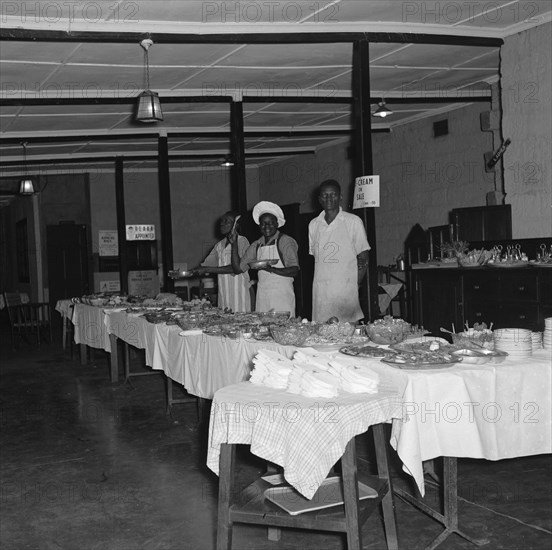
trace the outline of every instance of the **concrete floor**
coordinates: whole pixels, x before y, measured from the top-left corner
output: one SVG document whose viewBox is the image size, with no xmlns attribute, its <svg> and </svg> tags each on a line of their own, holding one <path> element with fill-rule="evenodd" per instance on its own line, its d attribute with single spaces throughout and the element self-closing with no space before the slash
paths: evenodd
<svg viewBox="0 0 552 550">
<path fill-rule="evenodd" d="M 162 374 L 133 378 L 133 385 L 109 383 L 107 355 L 98 351 L 92 361 L 84 367 L 57 343 L 40 347 L 24 346 L 15 353 L 10 350 L 4 333 L 0 352 L 1 420 L 1 483 L 0 548 L 7 550 L 29 549 L 62 550 L 150 550 L 214 549 L 216 528 L 217 477 L 205 467 L 206 425 L 198 421 L 194 405 L 175 405 L 173 418 L 165 414 L 164 380 Z M 460 525 L 465 531 L 490 539 L 484 549 L 552 549 L 551 455 L 499 461 L 459 460 Z M 234 530 L 234 549 L 345 549 L 342 536 L 289 530 L 283 532 L 280 542 L 268 542 L 265 529 L 238 525 Z M 403 550 L 421 548 L 440 533 L 440 525 L 396 498 L 399 539 Z M 384 549 L 385 545 L 380 517 L 373 515 L 363 528 L 365 549 Z M 242 448 L 238 454 L 241 478 L 251 478 L 262 472 L 265 464 Z M 442 550 L 471 549 L 476 548 L 455 534 L 438 547 Z M 358 448 L 366 460 L 371 456 L 367 437 L 359 438 Z M 405 486 L 408 482 L 397 467 L 395 483 Z M 428 498 L 435 500 L 437 493 L 431 490 Z"/>
</svg>

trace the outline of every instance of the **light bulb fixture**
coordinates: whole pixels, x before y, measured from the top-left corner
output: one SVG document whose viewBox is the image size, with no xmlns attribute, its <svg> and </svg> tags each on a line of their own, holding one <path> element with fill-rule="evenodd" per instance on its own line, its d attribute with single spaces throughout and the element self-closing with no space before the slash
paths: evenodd
<svg viewBox="0 0 552 550">
<path fill-rule="evenodd" d="M 382 101 L 378 104 L 379 106 L 377 110 L 373 113 L 373 116 L 383 118 L 393 114 L 392 110 L 388 108 L 384 100 L 382 98 Z"/>
<path fill-rule="evenodd" d="M 224 160 L 221 164 L 221 166 L 226 167 L 230 167 L 234 166 L 234 163 L 232 159 L 231 155 L 227 155 Z"/>
<path fill-rule="evenodd" d="M 145 123 L 150 123 L 164 120 L 158 93 L 154 92 L 150 90 L 149 68 L 149 48 L 153 45 L 153 41 L 149 39 L 145 39 L 140 42 L 140 44 L 144 51 L 145 65 L 145 78 L 146 90 L 141 93 L 138 97 L 138 103 L 136 116 L 136 120 Z"/>
<path fill-rule="evenodd" d="M 33 195 L 35 191 L 33 182 L 32 178 L 28 176 L 27 169 L 27 157 L 26 152 L 27 142 L 22 142 L 21 144 L 23 148 L 23 157 L 24 171 L 24 175 L 19 184 L 19 194 L 25 196 Z"/>
</svg>

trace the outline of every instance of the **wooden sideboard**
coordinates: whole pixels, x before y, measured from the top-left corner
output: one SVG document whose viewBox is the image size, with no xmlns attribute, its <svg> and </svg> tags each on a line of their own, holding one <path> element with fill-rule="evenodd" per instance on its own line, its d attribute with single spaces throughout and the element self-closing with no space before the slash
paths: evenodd
<svg viewBox="0 0 552 550">
<path fill-rule="evenodd" d="M 458 333 L 467 321 L 471 327 L 476 322 L 493 323 L 493 328 L 515 327 L 541 331 L 544 329 L 544 319 L 552 316 L 552 268 L 543 268 L 528 266 L 520 268 L 498 268 L 494 267 L 468 268 L 432 268 L 412 269 L 410 275 L 411 286 L 412 316 L 411 322 L 422 326 L 436 335 L 440 334 L 440 326 L 450 330 L 453 322 Z"/>
</svg>

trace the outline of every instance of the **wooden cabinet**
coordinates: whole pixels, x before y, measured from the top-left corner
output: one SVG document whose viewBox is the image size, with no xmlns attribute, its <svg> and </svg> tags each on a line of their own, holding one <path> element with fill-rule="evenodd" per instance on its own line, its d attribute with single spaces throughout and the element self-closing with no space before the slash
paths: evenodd
<svg viewBox="0 0 552 550">
<path fill-rule="evenodd" d="M 529 267 L 506 269 L 483 267 L 470 269 L 452 268 L 420 269 L 412 271 L 413 287 L 412 322 L 423 326 L 434 334 L 439 334 L 440 326 L 450 329 L 453 324 L 459 332 L 466 321 L 471 326 L 477 322 L 493 323 L 493 328 L 516 327 L 542 331 L 544 327 L 544 319 L 552 315 L 552 269 Z"/>
<path fill-rule="evenodd" d="M 451 328 L 451 323 L 458 327 L 462 325 L 462 291 L 461 282 L 456 269 L 447 268 L 441 270 L 433 269 L 413 270 L 414 282 L 413 287 L 414 291 L 413 295 L 414 299 L 412 306 L 414 324 L 422 326 L 433 333 L 438 334 L 440 327 Z"/>
</svg>

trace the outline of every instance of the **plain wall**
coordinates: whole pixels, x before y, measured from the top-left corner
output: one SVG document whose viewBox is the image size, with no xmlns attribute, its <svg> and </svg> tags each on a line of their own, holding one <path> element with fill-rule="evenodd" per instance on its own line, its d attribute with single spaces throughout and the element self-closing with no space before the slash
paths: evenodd
<svg viewBox="0 0 552 550">
<path fill-rule="evenodd" d="M 543 237 L 552 235 L 552 80 L 551 72 L 552 62 L 552 23 L 548 23 L 528 31 L 522 32 L 507 38 L 501 52 L 501 94 L 503 112 L 502 127 L 504 139 L 511 138 L 511 143 L 504 155 L 504 174 L 506 202 L 512 204 L 513 238 Z"/>
</svg>

